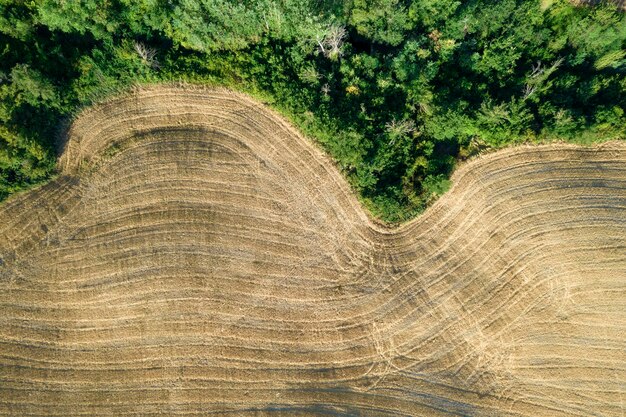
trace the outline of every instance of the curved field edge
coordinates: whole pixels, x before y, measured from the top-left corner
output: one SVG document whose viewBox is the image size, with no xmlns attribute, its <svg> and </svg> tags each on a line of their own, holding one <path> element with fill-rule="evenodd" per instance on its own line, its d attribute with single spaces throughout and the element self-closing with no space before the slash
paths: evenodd
<svg viewBox="0 0 626 417">
<path fill-rule="evenodd" d="M 520 147 L 529 147 L 547 145 L 572 145 L 582 147 L 594 147 L 609 143 L 626 142 L 624 135 L 602 136 L 594 133 L 590 130 L 582 130 L 576 138 L 565 139 L 557 135 L 537 135 L 513 137 L 509 142 L 498 145 L 474 140 L 462 147 L 448 172 L 438 174 L 436 183 L 432 184 L 431 192 L 421 196 L 422 201 L 416 204 L 406 201 L 400 203 L 395 199 L 387 201 L 365 196 L 359 189 L 357 182 L 349 177 L 350 169 L 342 166 L 350 164 L 337 158 L 330 145 L 332 137 L 346 133 L 339 128 L 329 128 L 321 123 L 313 123 L 306 115 L 282 104 L 279 98 L 252 85 L 247 85 L 233 81 L 228 83 L 212 80 L 206 85 L 210 88 L 225 88 L 248 95 L 279 114 L 295 127 L 300 134 L 323 149 L 334 162 L 339 172 L 344 176 L 370 217 L 376 222 L 387 227 L 397 227 L 419 217 L 442 196 L 447 193 L 454 182 L 454 173 L 461 167 L 487 154 Z M 178 85 L 202 86 L 205 81 L 190 78 L 185 81 L 178 81 Z M 138 84 L 148 87 L 152 84 Z"/>
<path fill-rule="evenodd" d="M 58 165 L 66 163 L 71 157 L 66 155 L 67 143 L 71 143 L 72 139 L 71 130 L 76 120 L 80 119 L 92 113 L 98 112 L 100 108 L 108 103 L 132 99 L 138 92 L 155 90 L 161 87 L 197 91 L 221 91 L 230 94 L 254 107 L 271 113 L 278 118 L 283 119 L 282 123 L 289 126 L 290 133 L 296 136 L 301 141 L 322 151 L 324 159 L 331 161 L 336 168 L 341 173 L 336 161 L 326 150 L 324 144 L 319 141 L 313 132 L 307 134 L 307 130 L 302 125 L 297 123 L 298 118 L 286 108 L 279 105 L 271 95 L 255 89 L 248 89 L 238 90 L 228 85 L 199 83 L 189 82 L 176 82 L 155 84 L 151 83 L 134 85 L 131 89 L 122 89 L 116 94 L 101 99 L 77 112 L 61 139 L 66 144 L 62 146 L 63 151 L 58 161 Z M 551 139 L 546 138 L 542 140 L 536 140 L 531 143 L 519 143 L 497 148 L 485 148 L 463 161 L 459 160 L 449 178 L 450 183 L 444 195 L 452 193 L 452 189 L 458 186 L 458 182 L 466 175 L 466 171 L 473 169 L 474 164 L 483 159 L 499 158 L 505 155 L 514 155 L 536 148 L 555 146 L 564 149 L 618 147 L 626 146 L 626 141 L 616 140 L 605 140 L 577 143 L 564 142 L 555 138 Z M 370 201 L 363 198 L 350 182 L 346 180 L 352 190 L 354 195 L 359 201 L 372 222 L 382 227 L 391 229 L 401 227 L 417 221 L 425 213 L 416 211 L 409 219 L 402 222 L 388 222 L 376 215 L 375 210 Z M 438 195 L 428 206 L 435 204 L 442 195 Z"/>
<path fill-rule="evenodd" d="M 626 285 L 623 218 L 626 150 L 621 142 L 594 148 L 560 145 L 516 148 L 486 155 L 457 169 L 454 188 L 421 217 L 393 230 L 372 221 L 330 159 L 276 114 L 246 96 L 223 89 L 161 87 L 143 88 L 85 111 L 72 126 L 58 179 L 0 208 L 0 304 L 3 313 L 0 409 L 10 415 L 83 414 L 95 415 L 213 413 L 255 414 L 426 415 L 619 415 L 624 409 L 616 395 L 623 393 L 623 295 Z"/>
<path fill-rule="evenodd" d="M 408 205 L 388 206 L 363 195 L 341 166 L 343 162 L 335 158 L 328 144 L 329 138 L 344 132 L 328 128 L 320 123 L 312 123 L 302 113 L 281 104 L 280 100 L 269 92 L 259 88 L 253 84 L 246 84 L 241 81 L 189 76 L 178 74 L 177 76 L 155 81 L 134 80 L 131 84 L 123 83 L 95 94 L 83 105 L 72 111 L 60 124 L 54 140 L 58 156 L 63 153 L 64 145 L 68 139 L 68 131 L 74 122 L 82 113 L 109 101 L 131 95 L 135 91 L 165 86 L 189 88 L 225 89 L 247 95 L 280 115 L 297 128 L 300 134 L 323 149 L 334 162 L 337 168 L 347 180 L 357 197 L 373 221 L 388 227 L 396 227 L 418 217 L 439 198 L 448 191 L 454 180 L 451 175 L 460 167 L 483 155 L 511 148 L 555 144 L 571 144 L 579 146 L 598 146 L 604 143 L 621 142 L 622 138 L 618 139 L 594 135 L 588 136 L 585 131 L 581 131 L 580 139 L 572 139 L 564 140 L 554 136 L 549 137 L 545 136 L 521 137 L 501 146 L 474 143 L 470 143 L 463 155 L 459 155 L 455 161 L 451 172 L 440 175 L 440 181 L 428 198 L 417 206 Z M 48 178 L 19 189 L 0 201 L 0 206 L 14 195 L 38 188 L 59 176 L 58 166 Z"/>
<path fill-rule="evenodd" d="M 109 102 L 130 98 L 139 91 L 156 89 L 160 87 L 171 88 L 229 91 L 246 99 L 251 99 L 268 110 L 283 118 L 297 130 L 296 134 L 306 141 L 323 150 L 327 157 L 331 160 L 350 186 L 355 196 L 360 202 L 373 222 L 383 227 L 390 228 L 402 227 L 405 223 L 411 223 L 424 214 L 424 210 L 429 208 L 443 195 L 448 194 L 458 179 L 463 168 L 486 156 L 514 149 L 525 149 L 540 146 L 591 147 L 618 146 L 626 141 L 606 138 L 588 140 L 583 139 L 579 142 L 563 141 L 556 137 L 536 137 L 531 141 L 524 140 L 497 147 L 485 146 L 471 150 L 469 155 L 457 160 L 453 169 L 437 193 L 433 193 L 424 209 L 413 210 L 408 214 L 402 214 L 403 220 L 389 220 L 387 215 L 371 200 L 363 196 L 345 176 L 337 161 L 329 151 L 324 142 L 319 140 L 320 136 L 331 136 L 333 132 L 319 130 L 320 125 L 312 126 L 289 108 L 281 105 L 272 94 L 234 81 L 227 83 L 211 79 L 179 78 L 175 81 L 145 82 L 137 81 L 131 86 L 121 85 L 114 89 L 93 97 L 89 104 L 74 111 L 73 115 L 64 121 L 60 130 L 55 139 L 57 150 L 60 156 L 57 160 L 57 169 L 49 179 L 32 185 L 17 192 L 0 202 L 0 206 L 18 195 L 41 187 L 55 180 L 60 174 L 58 163 L 59 159 L 63 159 L 67 143 L 71 141 L 70 131 L 76 120 Z M 108 152 L 117 152 L 113 149 Z"/>
</svg>

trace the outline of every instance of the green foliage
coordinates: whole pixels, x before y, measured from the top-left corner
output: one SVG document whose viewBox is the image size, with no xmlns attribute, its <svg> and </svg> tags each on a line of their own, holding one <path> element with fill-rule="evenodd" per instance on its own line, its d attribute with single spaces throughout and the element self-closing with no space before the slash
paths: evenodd
<svg viewBox="0 0 626 417">
<path fill-rule="evenodd" d="M 350 11 L 349 20 L 350 25 L 354 27 L 357 32 L 372 42 L 386 44 L 393 46 L 399 45 L 405 39 L 404 32 L 410 28 L 408 13 L 400 0 L 354 0 Z"/>
<path fill-rule="evenodd" d="M 119 30 L 121 23 L 112 12 L 114 8 L 114 4 L 108 1 L 80 0 L 67 1 L 65 0 L 43 0 L 37 3 L 37 14 L 35 17 L 35 23 L 46 27 L 50 30 L 58 30 L 67 33 L 75 33 L 82 34 L 89 33 L 97 39 L 110 38 L 115 31 Z"/>
<path fill-rule="evenodd" d="M 5 94 L 10 94 L 14 104 L 15 108 L 25 104 L 35 107 L 42 107 L 59 108 L 59 95 L 56 89 L 49 80 L 44 77 L 39 71 L 29 68 L 28 64 L 18 64 L 12 68 L 10 76 L 11 84 L 6 86 Z"/>
<path fill-rule="evenodd" d="M 462 1 L 454 0 L 423 0 L 410 2 L 408 12 L 408 16 L 414 27 L 422 28 L 429 33 L 436 29 L 443 27 L 445 23 L 453 19 Z M 462 25 L 460 30 L 466 29 L 467 22 L 458 21 Z"/>
<path fill-rule="evenodd" d="M 10 36 L 17 39 L 26 39 L 31 35 L 34 28 L 33 19 L 33 12 L 35 7 L 35 3 L 21 2 L 2 2 L 0 5 L 0 33 Z"/>
<path fill-rule="evenodd" d="M 136 83 L 178 79 L 226 85 L 249 92 L 283 112 L 328 151 L 371 212 L 389 222 L 403 221 L 417 214 L 450 186 L 448 179 L 456 160 L 468 158 L 486 149 L 528 141 L 567 140 L 583 144 L 626 137 L 626 17 L 612 6 L 576 7 L 566 0 L 319 0 L 37 0 L 4 0 L 0 6 L 0 198 L 50 177 L 54 173 L 55 141 L 61 125 L 78 109 Z"/>
<path fill-rule="evenodd" d="M 161 28 L 164 32 L 174 43 L 186 48 L 201 51 L 209 51 L 219 49 L 228 49 L 235 50 L 244 48 L 252 41 L 259 38 L 263 30 L 263 25 L 260 17 L 253 6 L 242 3 L 235 3 L 224 0 L 184 0 L 171 9 L 162 21 L 165 25 L 152 28 L 157 30 Z"/>
</svg>

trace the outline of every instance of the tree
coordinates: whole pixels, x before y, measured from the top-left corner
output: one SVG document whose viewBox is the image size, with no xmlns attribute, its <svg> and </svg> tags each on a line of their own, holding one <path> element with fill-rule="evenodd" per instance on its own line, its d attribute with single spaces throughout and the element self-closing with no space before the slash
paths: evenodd
<svg viewBox="0 0 626 417">
<path fill-rule="evenodd" d="M 361 35 L 375 43 L 387 44 L 393 46 L 399 45 L 404 39 L 405 32 L 410 29 L 410 25 L 407 11 L 399 0 L 354 0 L 349 13 L 349 24 Z"/>
</svg>

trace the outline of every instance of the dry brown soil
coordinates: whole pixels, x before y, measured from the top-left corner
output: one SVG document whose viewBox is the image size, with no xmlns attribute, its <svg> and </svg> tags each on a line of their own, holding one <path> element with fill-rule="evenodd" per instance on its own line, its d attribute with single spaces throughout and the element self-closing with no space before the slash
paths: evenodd
<svg viewBox="0 0 626 417">
<path fill-rule="evenodd" d="M 13 198 L 0 207 L 0 415 L 23 416 L 233 415 L 496 416 L 625 416 L 626 401 L 626 144 L 611 143 L 591 148 L 563 145 L 521 147 L 485 155 L 456 170 L 453 188 L 422 216 L 393 230 L 371 221 L 332 162 L 273 112 L 245 96 L 224 90 L 174 86 L 146 87 L 83 112 L 69 130 L 67 147 L 59 162 L 62 174 L 48 185 Z"/>
</svg>

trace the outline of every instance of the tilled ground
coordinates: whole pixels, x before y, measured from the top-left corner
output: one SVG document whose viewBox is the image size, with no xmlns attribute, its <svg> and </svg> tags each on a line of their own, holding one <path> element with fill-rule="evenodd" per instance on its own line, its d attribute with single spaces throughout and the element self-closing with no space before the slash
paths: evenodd
<svg viewBox="0 0 626 417">
<path fill-rule="evenodd" d="M 60 176 L 48 185 L 16 197 L 0 207 L 0 415 L 327 415 L 624 416 L 626 405 L 626 146 L 615 142 L 592 148 L 561 145 L 516 148 L 487 155 L 461 167 L 453 176 L 454 187 L 420 218 L 391 230 L 369 219 L 332 162 L 275 114 L 245 96 L 223 90 L 169 86 L 144 88 L 81 113 L 70 131 Z"/>
</svg>

